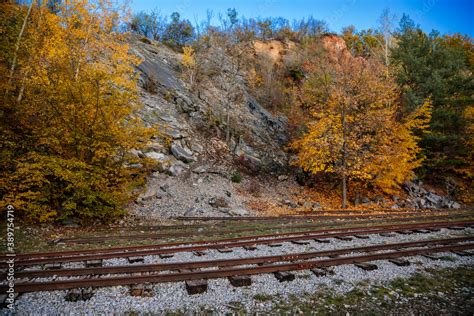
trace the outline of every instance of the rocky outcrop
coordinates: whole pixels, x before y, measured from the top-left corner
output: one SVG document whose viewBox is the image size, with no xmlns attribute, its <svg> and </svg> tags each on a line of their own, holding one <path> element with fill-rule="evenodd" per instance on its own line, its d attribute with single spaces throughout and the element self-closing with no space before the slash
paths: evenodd
<svg viewBox="0 0 474 316">
<path fill-rule="evenodd" d="M 197 158 L 193 156 L 193 152 L 188 148 L 187 147 L 182 145 L 180 141 L 174 141 L 171 145 L 171 152 L 177 159 L 187 163 L 193 162 L 197 160 Z"/>
<path fill-rule="evenodd" d="M 438 195 L 435 193 L 425 189 L 421 185 L 421 183 L 417 181 L 418 182 L 405 182 L 403 185 L 403 189 L 408 193 L 409 197 L 404 201 L 398 202 L 397 205 L 401 204 L 405 207 L 411 207 L 419 209 L 436 209 L 443 208 L 454 209 L 458 209 L 462 206 L 457 202 L 452 200 L 448 197 Z"/>
<path fill-rule="evenodd" d="M 205 76 L 198 89 L 189 87 L 181 80 L 180 65 L 181 55 L 156 42 L 145 43 L 136 38 L 131 38 L 132 51 L 144 60 L 137 68 L 141 73 L 141 96 L 144 107 L 141 115 L 145 121 L 158 128 L 156 137 L 160 138 L 164 135 L 172 140 L 170 147 L 163 146 L 160 150 L 153 149 L 142 154 L 163 164 L 164 156 L 170 155 L 187 164 L 191 164 L 199 160 L 202 153 L 207 151 L 210 139 L 203 132 L 209 131 L 214 133 L 219 128 L 221 140 L 226 133 L 230 133 L 230 140 L 225 145 L 228 153 L 250 162 L 252 167 L 259 168 L 263 165 L 286 165 L 287 161 L 282 145 L 288 141 L 287 124 L 285 119 L 272 114 L 262 107 L 247 91 L 246 83 L 242 75 L 230 75 L 235 67 L 224 51 L 211 48 L 205 56 L 200 56 L 203 67 L 216 69 L 215 74 Z M 153 81 L 154 91 L 146 91 L 148 81 Z M 177 165 L 174 171 L 181 171 L 183 166 Z M 164 169 L 168 171 L 172 164 L 167 164 Z"/>
</svg>

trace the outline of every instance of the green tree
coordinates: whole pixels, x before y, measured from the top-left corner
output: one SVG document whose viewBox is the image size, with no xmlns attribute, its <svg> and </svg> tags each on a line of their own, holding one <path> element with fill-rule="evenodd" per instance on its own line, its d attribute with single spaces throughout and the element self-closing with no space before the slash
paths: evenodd
<svg viewBox="0 0 474 316">
<path fill-rule="evenodd" d="M 467 128 L 465 116 L 466 106 L 472 103 L 473 87 L 472 68 L 469 64 L 469 53 L 472 49 L 471 38 L 457 38 L 455 42 L 449 37 L 442 37 L 435 31 L 429 34 L 424 33 L 408 16 L 404 15 L 400 21 L 400 25 L 396 38 L 397 44 L 392 51 L 392 55 L 398 82 L 402 89 L 404 109 L 407 113 L 419 107 L 427 97 L 432 97 L 433 111 L 430 128 L 431 132 L 423 137 L 421 144 L 428 158 L 425 164 L 426 175 L 435 180 L 440 180 L 444 177 L 456 174 L 458 169 L 463 169 L 469 163 L 467 143 Z M 466 49 L 471 43 L 471 49 Z M 467 44 L 459 44 L 463 42 Z"/>
<path fill-rule="evenodd" d="M 172 46 L 181 47 L 189 43 L 192 38 L 193 38 L 194 34 L 194 29 L 191 23 L 187 20 L 181 20 L 179 12 L 175 12 L 171 14 L 171 21 L 167 27 L 163 35 L 163 40 L 167 43 Z"/>
</svg>

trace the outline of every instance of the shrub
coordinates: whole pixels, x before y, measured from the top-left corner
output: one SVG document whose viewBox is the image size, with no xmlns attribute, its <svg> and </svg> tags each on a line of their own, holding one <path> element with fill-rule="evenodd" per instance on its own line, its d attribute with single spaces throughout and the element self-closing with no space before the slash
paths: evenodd
<svg viewBox="0 0 474 316">
<path fill-rule="evenodd" d="M 2 203 L 11 204 L 20 212 L 20 216 L 30 222 L 45 222 L 54 219 L 76 218 L 83 222 L 89 222 L 96 219 L 106 222 L 123 214 L 121 206 L 129 198 L 125 186 L 130 183 L 126 181 L 127 169 L 120 173 L 114 170 L 95 167 L 74 159 L 67 159 L 36 154 L 29 154 L 17 164 L 16 172 L 5 182 L 12 190 L 4 198 Z"/>
<path fill-rule="evenodd" d="M 241 175 L 239 171 L 235 171 L 232 175 L 231 177 L 231 181 L 235 183 L 240 183 L 242 179 Z"/>
</svg>

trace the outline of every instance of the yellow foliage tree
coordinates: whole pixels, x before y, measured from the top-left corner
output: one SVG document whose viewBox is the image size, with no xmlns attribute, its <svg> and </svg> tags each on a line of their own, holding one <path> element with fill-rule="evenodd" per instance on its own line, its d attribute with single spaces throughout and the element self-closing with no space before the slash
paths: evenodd
<svg viewBox="0 0 474 316">
<path fill-rule="evenodd" d="M 197 67 L 196 63 L 195 52 L 193 48 L 189 46 L 184 46 L 183 49 L 183 54 L 182 58 L 181 63 L 185 70 L 185 72 L 191 85 L 193 85 L 195 81 Z"/>
<path fill-rule="evenodd" d="M 23 36 L 19 44 L 21 54 L 16 58 L 14 71 L 9 78 L 10 85 L 2 87 L 2 146 L 9 154 L 2 157 L 2 183 L 1 192 L 4 203 L 11 203 L 18 206 L 30 220 L 43 220 L 76 216 L 85 219 L 101 218 L 110 219 L 112 214 L 118 214 L 121 205 L 127 198 L 126 191 L 128 168 L 123 168 L 130 162 L 129 151 L 144 144 L 150 133 L 136 113 L 140 106 L 137 90 L 137 75 L 133 67 L 140 61 L 130 53 L 124 35 L 117 31 L 122 17 L 110 1 L 71 0 L 57 5 L 54 14 L 44 4 L 32 6 Z M 11 67 L 14 48 L 20 24 L 24 21 L 27 8 L 19 5 L 2 6 L 2 13 L 8 13 L 12 19 L 2 21 L 2 31 L 7 35 L 2 42 L 1 51 L 2 76 Z"/>
<path fill-rule="evenodd" d="M 390 192 L 407 179 L 413 176 L 413 169 L 420 167 L 421 159 L 417 157 L 420 152 L 414 130 L 425 128 L 430 118 L 430 102 L 426 102 L 420 109 L 404 120 L 396 120 L 399 114 L 397 102 L 399 95 L 396 84 L 386 73 L 386 69 L 376 61 L 353 57 L 344 50 L 335 55 L 323 54 L 304 65 L 308 76 L 302 88 L 301 103 L 309 110 L 312 120 L 308 125 L 308 131 L 302 138 L 293 142 L 291 147 L 299 153 L 295 164 L 312 173 L 331 173 L 339 175 L 342 181 L 342 205 L 344 209 L 347 205 L 347 183 L 357 186 L 372 185 L 386 192 Z"/>
</svg>

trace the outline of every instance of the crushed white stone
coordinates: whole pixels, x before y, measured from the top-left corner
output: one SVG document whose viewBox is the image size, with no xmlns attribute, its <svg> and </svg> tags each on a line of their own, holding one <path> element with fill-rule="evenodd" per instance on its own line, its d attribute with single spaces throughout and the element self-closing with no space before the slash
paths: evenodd
<svg viewBox="0 0 474 316">
<path fill-rule="evenodd" d="M 261 302 L 256 296 L 270 296 L 284 299 L 291 295 L 301 295 L 307 293 L 313 293 L 325 286 L 331 288 L 335 294 L 344 294 L 353 289 L 362 281 L 377 284 L 401 277 L 406 278 L 426 268 L 449 268 L 474 265 L 474 257 L 463 257 L 450 253 L 441 253 L 445 257 L 449 257 L 449 260 L 433 260 L 420 256 L 405 258 L 413 264 L 407 267 L 399 267 L 385 260 L 372 261 L 379 269 L 372 271 L 365 271 L 353 265 L 345 265 L 333 267 L 334 275 L 325 277 L 317 277 L 309 270 L 294 272 L 297 278 L 291 282 L 280 282 L 271 274 L 252 276 L 252 285 L 248 287 L 233 288 L 227 279 L 209 280 L 207 293 L 189 296 L 187 293 L 184 282 L 157 284 L 153 286 L 154 292 L 152 297 L 139 297 L 129 296 L 129 286 L 120 286 L 96 289 L 92 298 L 86 301 L 68 302 L 63 299 L 68 291 L 26 293 L 17 298 L 16 311 L 19 315 L 28 314 L 60 315 L 69 314 L 122 314 L 127 312 L 148 313 L 160 313 L 167 311 L 195 312 L 204 309 L 212 310 L 218 313 L 233 312 L 232 304 L 237 301 L 250 311 L 270 308 L 273 304 L 272 300 Z M 177 253 L 171 258 L 161 259 L 157 256 L 146 256 L 144 264 L 156 263 L 196 261 L 273 255 L 297 252 L 305 252 L 367 246 L 378 244 L 458 237 L 474 234 L 474 229 L 468 228 L 462 231 L 456 231 L 445 229 L 427 234 L 397 235 L 393 237 L 384 237 L 371 234 L 369 239 L 355 239 L 351 241 L 342 241 L 331 238 L 331 243 L 321 244 L 311 240 L 309 245 L 297 245 L 290 243 L 285 243 L 280 247 L 273 248 L 265 245 L 257 245 L 257 250 L 249 251 L 235 247 L 231 253 L 221 253 L 216 250 L 206 250 L 206 255 L 199 257 L 187 252 Z M 126 258 L 104 260 L 105 266 L 129 264 Z"/>
</svg>

